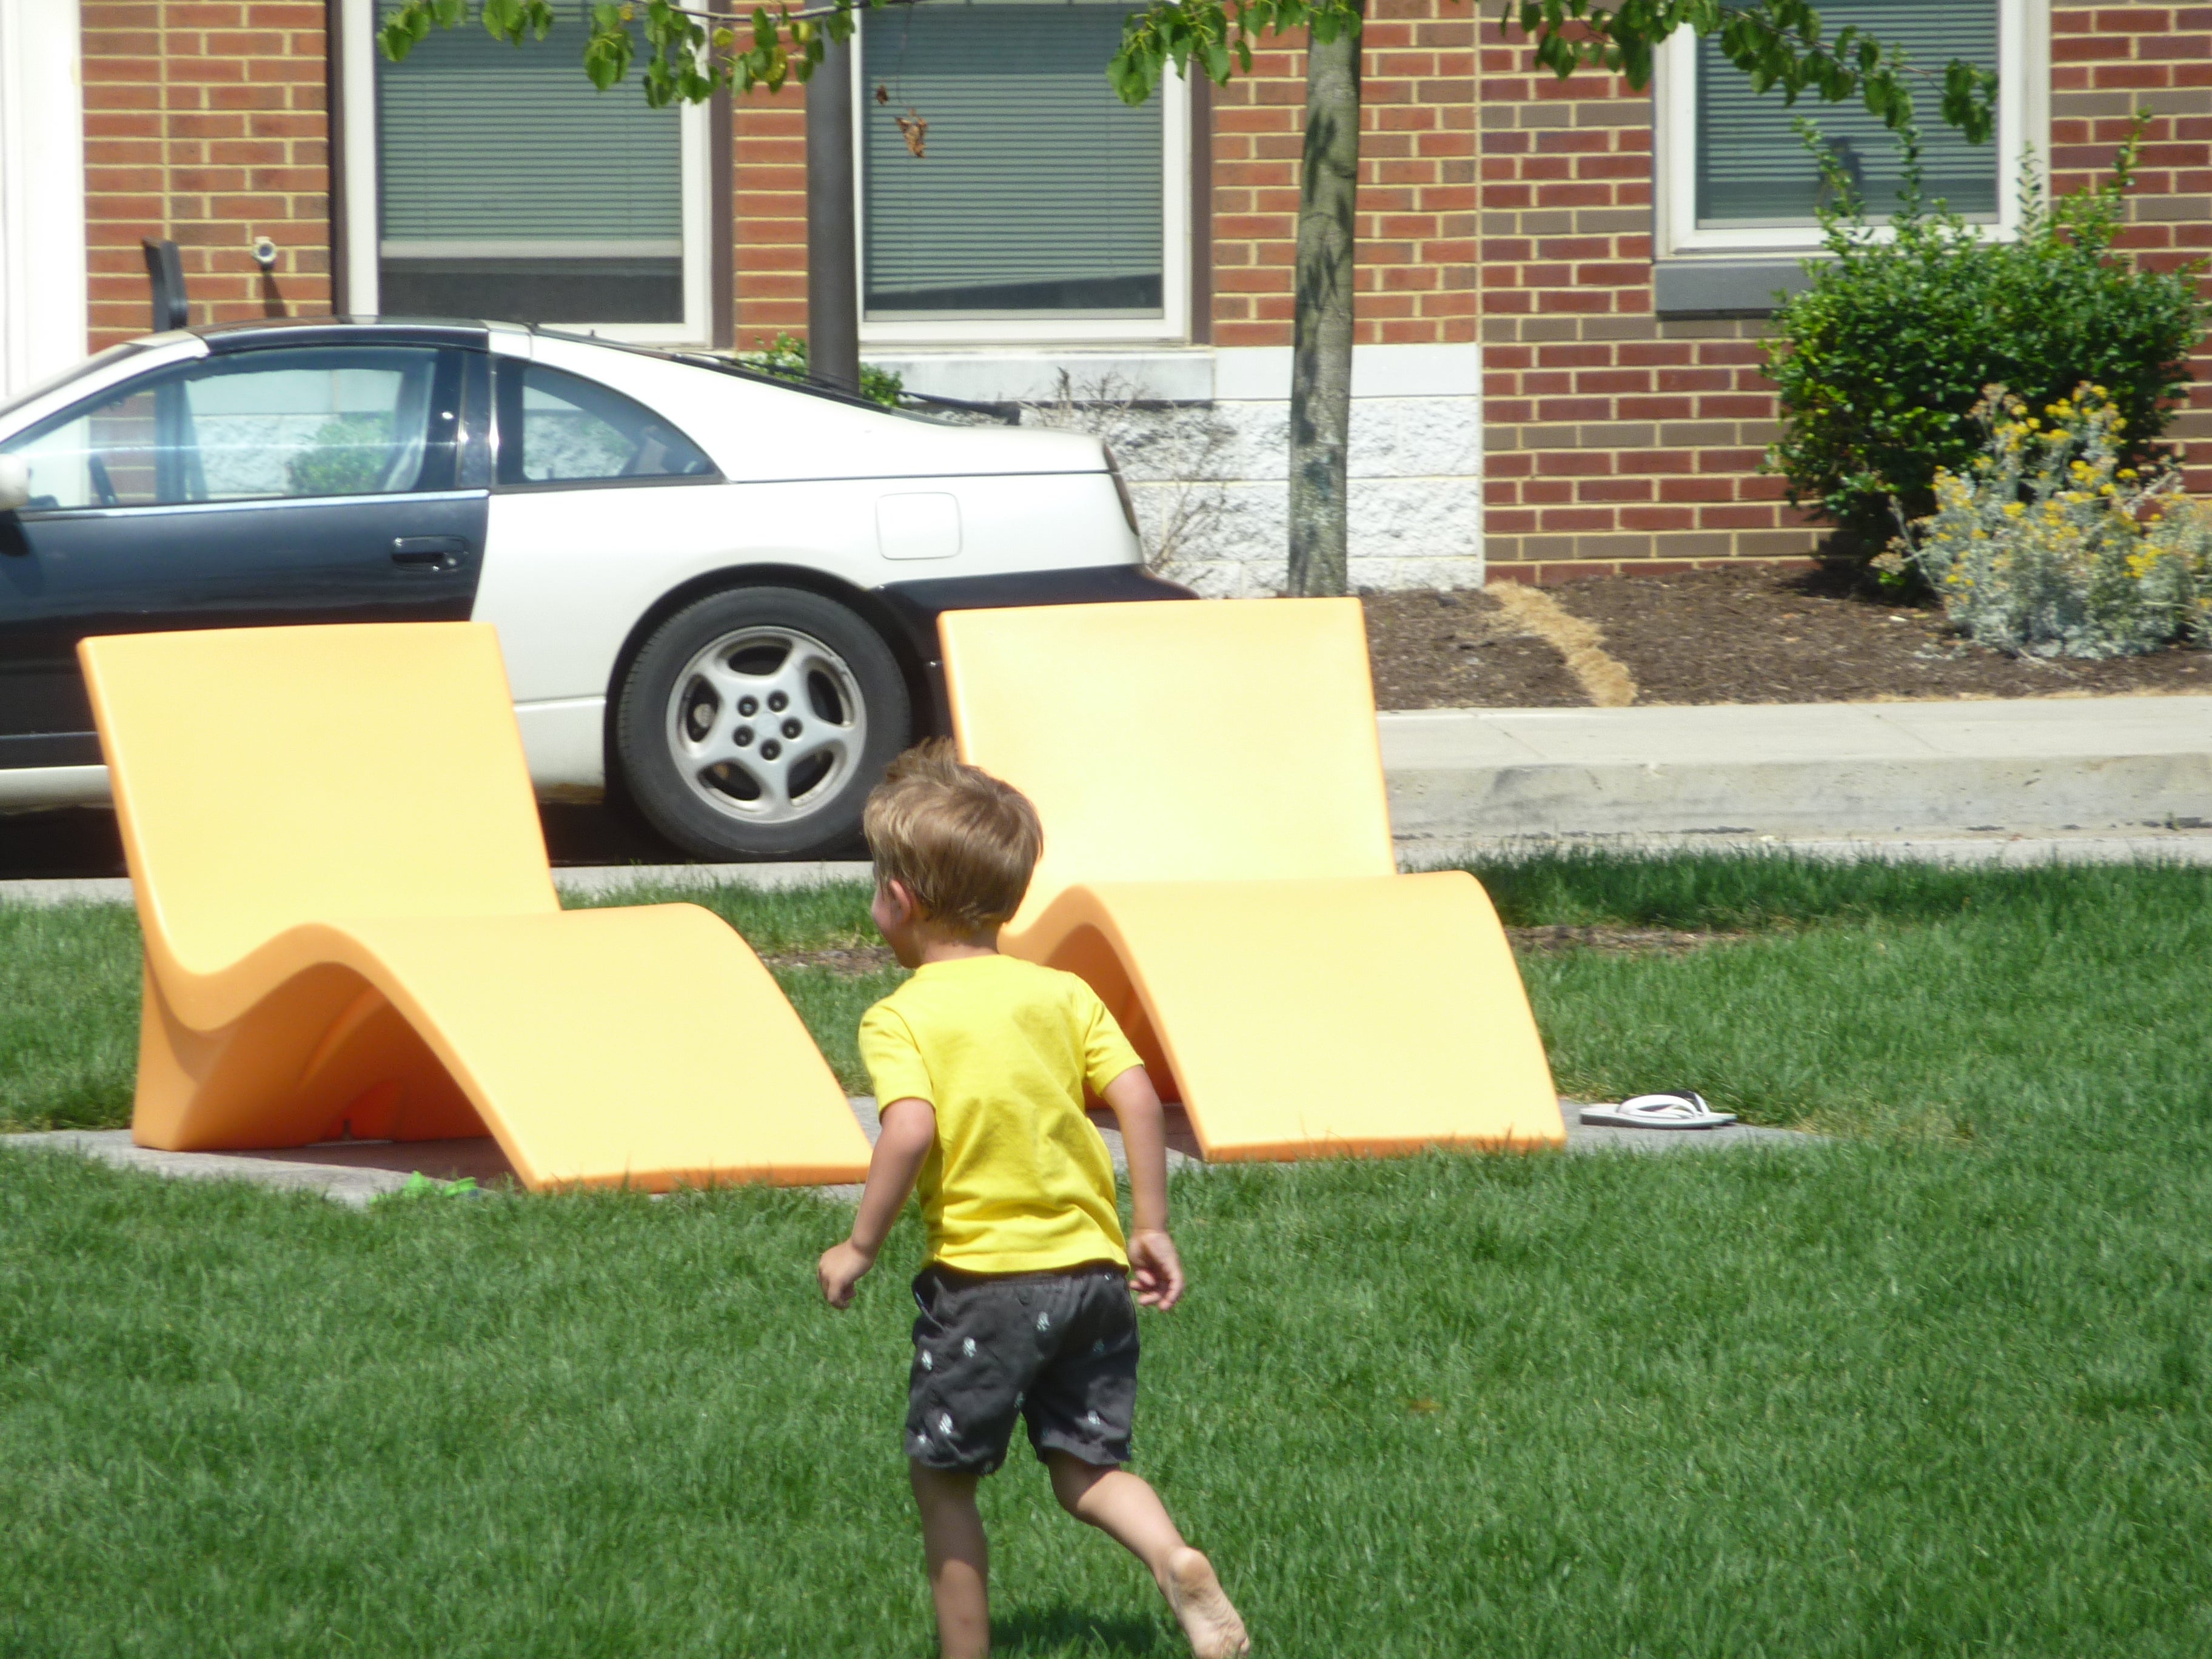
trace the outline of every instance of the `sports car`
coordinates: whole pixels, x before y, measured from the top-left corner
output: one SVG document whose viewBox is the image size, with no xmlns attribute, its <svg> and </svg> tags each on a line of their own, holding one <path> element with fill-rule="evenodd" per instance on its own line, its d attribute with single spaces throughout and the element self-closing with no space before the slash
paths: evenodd
<svg viewBox="0 0 2212 1659">
<path fill-rule="evenodd" d="M 850 844 L 866 791 L 901 747 L 945 722 L 934 620 L 946 608 L 1187 596 L 1147 574 L 1127 491 L 1103 443 L 1082 434 L 951 423 L 750 372 L 718 356 L 650 350 L 509 324 L 319 319 L 167 332 L 115 347 L 0 409 L 0 811 L 100 800 L 107 788 L 74 647 L 86 635 L 181 628 L 476 618 L 496 626 L 532 780 L 543 799 L 590 799 L 617 790 L 678 846 L 704 857 L 804 857 Z M 332 709 L 329 742 L 345 742 L 343 711 Z"/>
</svg>

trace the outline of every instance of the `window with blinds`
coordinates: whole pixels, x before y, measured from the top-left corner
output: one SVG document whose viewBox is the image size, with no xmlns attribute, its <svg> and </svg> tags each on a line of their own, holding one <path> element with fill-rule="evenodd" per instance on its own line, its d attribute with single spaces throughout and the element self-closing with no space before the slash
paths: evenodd
<svg viewBox="0 0 2212 1659">
<path fill-rule="evenodd" d="M 681 323 L 684 314 L 681 138 L 677 110 L 648 108 L 634 78 L 601 94 L 581 69 L 584 5 L 560 6 L 556 25 L 544 41 L 505 46 L 472 21 L 449 31 L 434 29 L 398 64 L 378 57 L 380 310 L 388 314 L 480 316 L 527 323 Z"/>
<path fill-rule="evenodd" d="M 865 308 L 872 319 L 943 319 L 954 313 L 1137 319 L 1164 314 L 1163 100 L 1131 108 L 1113 93 L 1104 71 L 1120 41 L 1127 0 L 1041 4 L 1024 0 L 936 0 L 866 13 L 862 37 Z"/>
<path fill-rule="evenodd" d="M 1778 88 L 1754 95 L 1748 77 L 1723 58 L 1715 39 L 1698 43 L 1697 64 L 1696 223 L 1698 228 L 1784 227 L 1810 225 L 1830 195 L 1820 169 L 1794 130 L 1797 118 L 1811 120 L 1834 150 L 1873 215 L 1892 214 L 1897 207 L 1903 153 L 1895 137 L 1858 103 L 1823 103 L 1810 94 L 1787 106 Z M 1940 76 L 1952 58 L 1964 58 L 1994 71 L 1998 67 L 1998 0 L 1824 0 L 1818 9 L 1826 35 L 1855 24 L 1936 78 L 1914 94 L 1922 132 L 1924 190 L 1969 220 L 1994 221 L 1998 215 L 2001 159 L 1996 143 L 1972 144 L 1940 119 Z"/>
</svg>

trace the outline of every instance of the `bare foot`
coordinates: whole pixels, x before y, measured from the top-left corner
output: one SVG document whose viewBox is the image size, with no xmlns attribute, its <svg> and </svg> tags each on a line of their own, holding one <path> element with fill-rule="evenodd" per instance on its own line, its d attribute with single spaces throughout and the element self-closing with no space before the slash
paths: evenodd
<svg viewBox="0 0 2212 1659">
<path fill-rule="evenodd" d="M 1170 1605 L 1192 1648 L 1194 1659 L 1234 1659 L 1250 1652 L 1250 1643 L 1244 1624 L 1224 1593 L 1207 1559 L 1199 1551 L 1185 1547 L 1170 1559 L 1164 1587 Z"/>
</svg>

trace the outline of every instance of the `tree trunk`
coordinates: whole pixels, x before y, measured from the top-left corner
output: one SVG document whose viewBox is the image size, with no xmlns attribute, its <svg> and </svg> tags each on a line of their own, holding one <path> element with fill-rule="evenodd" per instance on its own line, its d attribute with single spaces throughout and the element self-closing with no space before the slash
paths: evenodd
<svg viewBox="0 0 2212 1659">
<path fill-rule="evenodd" d="M 1359 151 L 1361 30 L 1353 26 L 1331 42 L 1310 42 L 1305 123 L 1295 270 L 1295 345 L 1290 410 L 1288 592 L 1293 595 L 1341 595 L 1346 592 L 1346 467 L 1356 258 L 1354 207 Z"/>
</svg>

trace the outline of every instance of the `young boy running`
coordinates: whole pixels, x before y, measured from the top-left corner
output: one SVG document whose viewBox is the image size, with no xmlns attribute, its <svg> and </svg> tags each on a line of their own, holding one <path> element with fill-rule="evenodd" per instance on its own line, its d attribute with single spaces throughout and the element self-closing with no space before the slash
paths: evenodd
<svg viewBox="0 0 2212 1659">
<path fill-rule="evenodd" d="M 878 878 L 872 919 L 912 978 L 864 1016 L 859 1042 L 881 1106 L 881 1131 L 850 1237 L 820 1258 L 819 1285 L 832 1307 L 847 1308 L 916 1182 L 928 1236 L 927 1258 L 913 1286 L 917 1304 L 905 1440 L 945 1659 L 981 1659 L 989 1653 L 987 1546 L 976 1504 L 977 1480 L 1003 1463 L 1018 1413 L 1065 1510 L 1121 1543 L 1148 1568 L 1200 1659 L 1231 1659 L 1250 1650 L 1243 1626 L 1205 1556 L 1185 1543 L 1152 1486 L 1127 1470 L 1139 1343 L 1129 1283 L 1141 1303 L 1165 1311 L 1181 1297 L 1185 1278 L 1168 1230 L 1163 1110 L 1145 1070 L 1109 1012 L 1079 977 L 1000 955 L 996 936 L 1022 901 L 1042 842 L 1035 809 L 1015 788 L 958 761 L 940 740 L 901 756 L 868 802 L 864 826 Z M 1124 1240 L 1109 1152 L 1083 1112 L 1086 1084 L 1117 1115 L 1127 1154 L 1135 1224 Z"/>
</svg>

